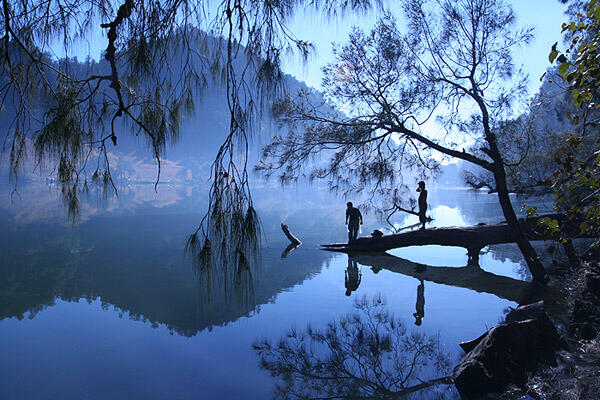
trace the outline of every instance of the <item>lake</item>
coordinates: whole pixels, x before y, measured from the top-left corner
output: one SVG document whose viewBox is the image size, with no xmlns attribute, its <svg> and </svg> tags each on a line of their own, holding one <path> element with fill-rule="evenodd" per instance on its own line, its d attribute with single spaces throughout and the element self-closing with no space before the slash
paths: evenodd
<svg viewBox="0 0 600 400">
<path fill-rule="evenodd" d="M 262 248 L 250 281 L 235 290 L 220 284 L 220 276 L 200 274 L 183 255 L 184 240 L 202 218 L 204 196 L 192 187 L 161 185 L 156 196 L 151 185 L 131 186 L 122 190 L 118 200 L 84 208 L 78 226 L 68 224 L 53 187 L 43 185 L 22 190 L 21 198 L 0 207 L 0 399 L 267 399 L 282 394 L 315 395 L 360 390 L 352 374 L 360 371 L 362 379 L 390 378 L 379 386 L 405 388 L 446 376 L 463 355 L 457 343 L 477 337 L 500 321 L 510 307 L 516 307 L 529 279 L 516 246 L 505 245 L 488 248 L 479 261 L 488 278 L 477 284 L 455 279 L 453 272 L 445 268 L 434 281 L 419 278 L 420 270 L 438 267 L 464 268 L 467 258 L 465 249 L 430 246 L 392 250 L 389 266 L 369 265 L 369 259 L 321 251 L 318 244 L 346 240 L 344 221 L 345 201 L 298 196 L 293 189 L 271 196 L 254 194 L 263 228 Z M 431 227 L 500 222 L 503 218 L 495 196 L 451 187 L 429 192 Z M 440 383 L 413 393 L 414 398 L 458 398 L 453 386 Z M 282 259 L 282 253 L 287 244 L 279 225 L 283 221 L 304 243 Z M 372 216 L 366 217 L 361 236 L 386 225 Z M 417 223 L 417 216 L 398 216 L 398 227 Z M 374 343 L 363 338 L 386 336 L 391 340 Z M 332 368 L 346 369 L 336 382 Z"/>
</svg>

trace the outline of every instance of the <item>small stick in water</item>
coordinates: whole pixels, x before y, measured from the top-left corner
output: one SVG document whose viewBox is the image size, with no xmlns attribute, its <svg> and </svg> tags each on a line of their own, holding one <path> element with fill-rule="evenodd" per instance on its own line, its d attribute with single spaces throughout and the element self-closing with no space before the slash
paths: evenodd
<svg viewBox="0 0 600 400">
<path fill-rule="evenodd" d="M 282 223 L 281 226 L 282 230 L 291 243 L 282 253 L 281 258 L 283 259 L 287 257 L 289 253 L 302 244 L 300 240 L 293 235 L 289 230 L 288 226 Z"/>
<path fill-rule="evenodd" d="M 281 226 L 282 230 L 286 236 L 290 241 L 293 245 L 299 246 L 299 245 L 303 243 L 291 233 L 287 225 L 286 225 L 282 223 Z"/>
</svg>

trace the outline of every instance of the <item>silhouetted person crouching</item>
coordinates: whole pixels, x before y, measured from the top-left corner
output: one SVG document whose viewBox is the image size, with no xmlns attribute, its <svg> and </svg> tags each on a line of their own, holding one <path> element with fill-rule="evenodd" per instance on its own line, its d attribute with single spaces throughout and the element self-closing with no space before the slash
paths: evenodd
<svg viewBox="0 0 600 400">
<path fill-rule="evenodd" d="M 418 184 L 417 192 L 421 192 L 420 193 L 418 200 L 419 211 L 418 212 L 419 217 L 419 221 L 422 225 L 420 229 L 424 230 L 425 228 L 426 219 L 427 201 L 427 191 L 425 188 L 425 182 L 421 180 Z"/>
<path fill-rule="evenodd" d="M 352 201 L 347 203 L 346 218 L 346 224 L 348 227 L 348 243 L 355 241 L 357 237 L 360 225 L 362 225 L 363 221 L 362 216 L 358 208 L 353 207 Z"/>
</svg>

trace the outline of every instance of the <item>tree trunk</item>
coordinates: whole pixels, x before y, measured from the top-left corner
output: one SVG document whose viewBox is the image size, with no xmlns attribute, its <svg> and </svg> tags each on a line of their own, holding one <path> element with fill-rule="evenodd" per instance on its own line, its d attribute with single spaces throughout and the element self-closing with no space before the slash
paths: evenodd
<svg viewBox="0 0 600 400">
<path fill-rule="evenodd" d="M 534 248 L 524 234 L 519 223 L 510 199 L 506 181 L 506 176 L 502 162 L 496 161 L 496 167 L 493 171 L 496 183 L 496 187 L 500 204 L 507 223 L 513 230 L 515 234 L 517 244 L 525 259 L 534 281 L 541 282 L 546 282 L 548 278 L 545 270 Z"/>
<path fill-rule="evenodd" d="M 534 280 L 538 282 L 546 282 L 548 278 L 545 270 L 536 252 L 524 234 L 520 226 L 509 196 L 503 158 L 498 147 L 496 136 L 492 130 L 490 124 L 489 114 L 486 103 L 483 99 L 483 95 L 480 91 L 472 76 L 470 77 L 473 89 L 472 94 L 474 99 L 478 104 L 482 113 L 482 122 L 484 130 L 485 138 L 489 145 L 488 149 L 483 150 L 494 162 L 489 169 L 494 175 L 499 201 L 508 225 L 513 229 L 516 237 L 516 242 L 520 250 L 523 255 Z"/>
<path fill-rule="evenodd" d="M 580 266 L 580 261 L 571 239 L 567 239 L 563 244 L 563 248 L 568 258 L 571 268 L 576 268 Z"/>
</svg>

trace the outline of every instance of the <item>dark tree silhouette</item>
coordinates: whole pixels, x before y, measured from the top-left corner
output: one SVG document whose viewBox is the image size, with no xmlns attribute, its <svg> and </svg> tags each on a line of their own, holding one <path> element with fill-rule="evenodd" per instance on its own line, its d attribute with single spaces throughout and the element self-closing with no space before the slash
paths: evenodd
<svg viewBox="0 0 600 400">
<path fill-rule="evenodd" d="M 302 333 L 292 330 L 277 343 L 267 341 L 255 342 L 254 347 L 261 358 L 261 366 L 283 382 L 276 389 L 275 397 L 285 399 L 384 399 L 407 398 L 428 398 L 433 395 L 439 400 L 453 393 L 447 385 L 452 383 L 449 374 L 451 369 L 449 357 L 440 348 L 439 337 L 411 332 L 386 309 L 384 300 L 380 297 L 369 299 L 364 297 L 355 303 L 356 312 L 331 323 L 322 331 L 310 328 Z"/>
<path fill-rule="evenodd" d="M 389 194 L 402 180 L 402 171 L 407 168 L 434 169 L 439 166 L 436 154 L 469 162 L 492 174 L 496 190 L 505 218 L 517 235 L 517 243 L 535 280 L 546 279 L 545 270 L 536 253 L 521 231 L 510 199 L 507 184 L 504 148 L 498 141 L 498 134 L 513 116 L 514 103 L 526 99 L 525 76 L 516 69 L 511 56 L 513 48 L 529 42 L 533 36 L 530 29 L 514 30 L 515 16 L 511 8 L 502 0 L 478 0 L 450 1 L 404 0 L 403 6 L 406 29 L 399 29 L 392 15 L 383 16 L 369 34 L 357 28 L 351 34 L 347 45 L 334 49 L 336 61 L 324 68 L 323 86 L 328 100 L 346 114 L 329 111 L 325 104 L 312 104 L 307 93 L 285 98 L 273 109 L 283 126 L 291 126 L 289 136 L 278 137 L 264 149 L 264 160 L 257 168 L 269 175 L 280 171 L 283 181 L 296 179 L 311 156 L 323 152 L 331 155 L 329 165 L 320 165 L 311 172 L 311 177 L 329 179 L 333 188 L 344 188 L 348 190 L 373 189 L 373 193 Z"/>
</svg>

